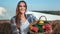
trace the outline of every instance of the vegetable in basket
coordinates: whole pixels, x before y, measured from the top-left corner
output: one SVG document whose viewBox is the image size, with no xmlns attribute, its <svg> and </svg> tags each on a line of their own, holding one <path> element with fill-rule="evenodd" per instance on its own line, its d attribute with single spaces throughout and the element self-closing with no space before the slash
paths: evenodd
<svg viewBox="0 0 60 34">
<path fill-rule="evenodd" d="M 34 32 L 38 32 L 38 27 L 34 26 L 30 26 L 30 29 Z"/>
</svg>

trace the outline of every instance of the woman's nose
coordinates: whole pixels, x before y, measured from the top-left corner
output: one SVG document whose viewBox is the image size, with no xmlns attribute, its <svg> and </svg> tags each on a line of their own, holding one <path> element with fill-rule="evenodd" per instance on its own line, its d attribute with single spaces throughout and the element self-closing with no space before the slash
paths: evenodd
<svg viewBox="0 0 60 34">
<path fill-rule="evenodd" d="M 20 8 L 25 8 L 23 6 Z"/>
</svg>

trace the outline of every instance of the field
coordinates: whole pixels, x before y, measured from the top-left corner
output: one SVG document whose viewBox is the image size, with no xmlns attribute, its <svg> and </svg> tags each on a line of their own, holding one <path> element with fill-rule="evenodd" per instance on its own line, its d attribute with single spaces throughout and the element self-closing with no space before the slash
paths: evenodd
<svg viewBox="0 0 60 34">
<path fill-rule="evenodd" d="M 10 20 L 0 20 L 0 34 L 12 34 L 10 23 Z M 52 26 L 53 34 L 58 34 L 59 33 L 60 34 L 60 20 L 51 20 L 53 21 L 48 21 Z"/>
</svg>

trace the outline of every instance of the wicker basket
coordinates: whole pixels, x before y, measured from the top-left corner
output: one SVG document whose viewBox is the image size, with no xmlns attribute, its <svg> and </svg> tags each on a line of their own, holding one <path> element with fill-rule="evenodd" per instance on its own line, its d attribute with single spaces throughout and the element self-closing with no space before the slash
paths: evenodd
<svg viewBox="0 0 60 34">
<path fill-rule="evenodd" d="M 41 18 L 42 17 L 44 17 L 46 20 L 43 21 L 47 21 L 47 19 L 45 16 L 41 16 L 38 21 L 35 21 L 29 25 L 29 33 L 32 34 L 45 34 L 47 32 L 39 33 L 41 32 L 37 32 L 37 33 L 30 30 L 30 26 L 31 26 L 37 23 Z"/>
</svg>

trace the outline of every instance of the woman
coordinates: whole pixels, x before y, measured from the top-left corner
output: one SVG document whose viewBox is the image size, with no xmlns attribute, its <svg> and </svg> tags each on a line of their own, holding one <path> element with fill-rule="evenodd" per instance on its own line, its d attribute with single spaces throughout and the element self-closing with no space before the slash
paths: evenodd
<svg viewBox="0 0 60 34">
<path fill-rule="evenodd" d="M 35 20 L 36 21 L 37 20 L 36 17 L 35 17 L 31 14 L 25 14 L 25 13 L 27 9 L 27 5 L 25 1 L 19 1 L 19 2 L 16 9 L 16 16 L 12 17 L 11 19 L 11 23 L 12 33 L 15 34 L 27 34 L 28 32 L 28 26 Z"/>
</svg>

